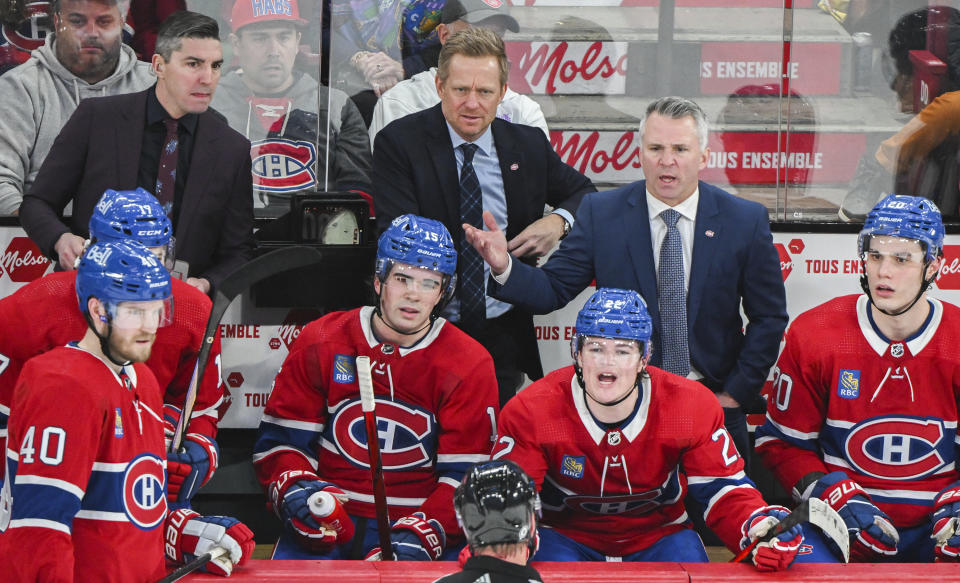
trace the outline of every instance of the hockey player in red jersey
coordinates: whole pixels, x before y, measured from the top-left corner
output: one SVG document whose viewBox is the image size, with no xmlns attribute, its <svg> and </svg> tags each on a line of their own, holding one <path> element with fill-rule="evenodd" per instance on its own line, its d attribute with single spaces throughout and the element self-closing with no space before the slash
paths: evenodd
<svg viewBox="0 0 960 583">
<path fill-rule="evenodd" d="M 764 463 L 797 500 L 816 496 L 829 502 L 844 519 L 851 536 L 851 561 L 892 560 L 914 562 L 957 558 L 960 548 L 957 520 L 960 515 L 956 445 L 960 388 L 960 309 L 927 296 L 927 289 L 937 278 L 942 261 L 944 230 L 939 210 L 926 198 L 889 194 L 868 214 L 857 243 L 862 267 L 860 279 L 865 294 L 838 297 L 798 316 L 787 331 L 786 343 L 774 371 L 774 391 L 769 400 L 766 423 L 757 431 L 757 449 Z M 827 552 L 810 560 L 837 560 Z"/>
<path fill-rule="evenodd" d="M 635 290 L 601 289 L 592 295 L 578 314 L 571 350 L 575 365 L 556 370 L 521 392 L 503 408 L 493 458 L 514 460 L 540 487 L 543 512 L 540 547 L 534 560 L 575 561 L 668 561 L 707 562 L 707 554 L 685 511 L 683 501 L 687 488 L 702 505 L 706 522 L 734 552 L 765 533 L 789 512 L 784 507 L 768 506 L 743 471 L 743 463 L 723 422 L 723 413 L 714 395 L 700 384 L 648 365 L 652 324 L 644 302 Z M 767 543 L 760 543 L 751 557 L 759 570 L 787 569 L 802 543 L 798 526 Z"/>
<path fill-rule="evenodd" d="M 253 456 L 257 476 L 285 530 L 276 547 L 273 558 L 361 558 L 379 546 L 365 428 L 361 409 L 355 362 L 356 356 L 370 356 L 380 445 L 390 519 L 395 520 L 390 533 L 394 556 L 401 560 L 455 559 L 461 537 L 454 512 L 452 495 L 470 464 L 488 459 L 498 410 L 497 386 L 492 359 L 482 346 L 438 315 L 455 290 L 456 254 L 451 236 L 441 222 L 405 214 L 395 219 L 379 239 L 374 283 L 377 305 L 328 314 L 303 328 L 277 376 L 259 428 Z M 323 512 L 311 512 L 314 502 L 325 499 L 330 508 Z"/>
<path fill-rule="evenodd" d="M 75 300 L 75 270 L 50 274 L 25 286 L 12 295 L 0 300 L 0 429 L 6 426 L 9 405 L 20 368 L 27 359 L 79 338 L 87 327 Z M 147 364 L 163 389 L 164 418 L 175 427 L 189 385 L 211 307 L 211 300 L 196 288 L 174 279 L 171 287 L 178 307 L 171 325 L 160 328 Z M 199 488 L 211 478 L 217 466 L 218 454 L 216 439 L 218 412 L 224 393 L 220 372 L 220 338 L 216 336 L 211 361 L 202 378 L 192 419 L 182 452 L 168 454 L 169 500 L 174 507 L 186 506 Z M 172 225 L 154 196 L 142 189 L 130 191 L 106 191 L 93 213 L 89 225 L 92 241 L 136 241 L 151 249 L 168 266 L 173 264 Z"/>
<path fill-rule="evenodd" d="M 15 388 L 9 423 L 9 445 L 6 458 L 7 476 L 0 500 L 0 558 L 6 582 L 148 582 L 165 574 L 164 554 L 175 562 L 184 562 L 221 546 L 228 553 L 205 565 L 209 571 L 227 574 L 253 552 L 252 534 L 244 525 L 229 517 L 203 517 L 185 508 L 168 514 L 165 491 L 162 397 L 153 374 L 146 365 L 157 330 L 171 322 L 173 309 L 169 273 L 151 252 L 136 243 L 94 243 L 83 256 L 77 272 L 75 298 L 89 326 L 80 339 L 26 361 Z"/>
</svg>

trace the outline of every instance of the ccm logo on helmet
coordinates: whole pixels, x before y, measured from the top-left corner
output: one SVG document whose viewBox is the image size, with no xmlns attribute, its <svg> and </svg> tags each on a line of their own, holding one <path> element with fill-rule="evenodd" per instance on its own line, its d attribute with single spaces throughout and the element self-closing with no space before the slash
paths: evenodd
<svg viewBox="0 0 960 583">
<path fill-rule="evenodd" d="M 435 426 L 433 416 L 422 409 L 402 403 L 376 398 L 376 409 L 382 462 L 384 470 L 400 470 L 430 465 L 435 448 Z M 341 453 L 354 464 L 361 467 L 369 467 L 369 459 L 366 428 L 359 398 L 346 402 L 335 412 L 331 424 L 333 441 Z"/>
<path fill-rule="evenodd" d="M 901 417 L 882 417 L 871 419 L 854 426 L 847 436 L 844 445 L 846 456 L 856 470 L 864 474 L 880 478 L 905 480 L 918 478 L 930 474 L 944 465 L 944 458 L 938 450 L 940 446 L 952 447 L 952 441 L 948 444 L 943 443 L 945 432 L 942 420 Z"/>
</svg>

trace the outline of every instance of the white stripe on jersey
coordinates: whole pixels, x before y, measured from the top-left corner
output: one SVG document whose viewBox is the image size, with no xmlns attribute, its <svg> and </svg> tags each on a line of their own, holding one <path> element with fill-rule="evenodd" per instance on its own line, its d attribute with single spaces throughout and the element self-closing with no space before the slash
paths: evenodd
<svg viewBox="0 0 960 583">
<path fill-rule="evenodd" d="M 97 462 L 93 463 L 92 470 L 96 471 L 116 473 L 124 472 L 128 464 L 126 463 L 117 463 Z"/>
<path fill-rule="evenodd" d="M 689 485 L 708 483 L 718 479 L 723 480 L 740 480 L 745 478 L 746 476 L 745 472 L 741 470 L 734 474 L 725 476 L 688 476 L 688 483 Z"/>
<path fill-rule="evenodd" d="M 816 440 L 819 436 L 819 431 L 807 432 L 802 432 L 778 423 L 768 416 L 767 421 L 785 435 L 796 439 L 807 440 Z"/>
<path fill-rule="evenodd" d="M 307 455 L 302 451 L 291 446 L 283 445 L 279 445 L 265 452 L 254 454 L 252 460 L 254 463 L 258 462 L 267 457 L 276 453 L 285 452 L 289 452 L 298 454 L 308 462 L 315 471 L 318 469 L 318 461 Z"/>
<path fill-rule="evenodd" d="M 851 429 L 857 423 L 849 421 L 832 419 L 827 417 L 824 423 L 829 426 L 841 429 Z"/>
<path fill-rule="evenodd" d="M 863 488 L 870 496 L 882 499 L 887 498 L 898 498 L 912 500 L 920 500 L 932 502 L 937 498 L 938 491 L 908 490 L 895 490 L 885 489 Z"/>
<path fill-rule="evenodd" d="M 4 414 L 9 416 L 10 411 L 9 407 L 4 405 L 0 404 L 0 414 Z"/>
<path fill-rule="evenodd" d="M 18 474 L 13 482 L 17 485 L 27 484 L 53 487 L 71 494 L 77 498 L 82 499 L 84 495 L 84 490 L 77 486 L 67 481 L 58 479 L 32 475 L 22 475 Z"/>
<path fill-rule="evenodd" d="M 778 441 L 783 441 L 773 436 L 764 436 L 762 437 L 756 438 L 754 447 L 757 448 L 769 442 Z"/>
<path fill-rule="evenodd" d="M 452 478 L 446 477 L 441 477 L 438 479 L 438 483 L 443 483 L 451 486 L 455 488 L 459 487 L 460 481 Z"/>
<path fill-rule="evenodd" d="M 42 519 L 19 519 L 10 521 L 8 528 L 8 532 L 11 529 L 24 527 L 45 528 L 71 535 L 71 531 L 69 527 L 61 523 L 54 521 Z"/>
<path fill-rule="evenodd" d="M 319 432 L 323 431 L 324 425 L 323 423 L 318 423 L 279 418 L 265 414 L 263 414 L 260 421 L 276 425 L 287 428 L 303 430 L 315 432 Z"/>
<path fill-rule="evenodd" d="M 843 467 L 849 469 L 853 469 L 851 465 L 844 459 L 833 456 L 826 454 L 823 455 L 823 460 L 825 463 Z"/>
<path fill-rule="evenodd" d="M 488 454 L 437 454 L 437 463 L 455 463 L 459 462 L 474 463 L 489 461 L 490 457 Z"/>
<path fill-rule="evenodd" d="M 426 500 L 426 498 L 407 498 L 393 497 L 387 496 L 387 503 L 391 505 L 414 507 L 417 507 L 423 504 Z M 375 500 L 373 495 L 365 494 L 343 489 L 343 492 L 352 500 L 370 504 L 374 504 Z"/>
<path fill-rule="evenodd" d="M 0 429 L 0 437 L 5 438 L 6 438 L 7 434 L 7 429 L 3 428 L 5 429 Z"/>
<path fill-rule="evenodd" d="M 129 519 L 125 513 L 110 512 L 89 510 L 79 510 L 74 517 L 82 519 L 103 521 L 116 522 L 129 522 Z"/>
<path fill-rule="evenodd" d="M 223 401 L 222 395 L 216 402 L 209 407 L 205 409 L 199 410 L 194 410 L 191 415 L 191 420 L 199 417 L 206 416 L 210 416 L 216 418 L 218 417 L 217 410 Z"/>
<path fill-rule="evenodd" d="M 745 488 L 753 489 L 752 484 L 740 484 L 736 485 L 732 485 L 721 488 L 709 501 L 704 511 L 704 520 L 706 521 L 715 503 L 734 489 Z"/>
</svg>

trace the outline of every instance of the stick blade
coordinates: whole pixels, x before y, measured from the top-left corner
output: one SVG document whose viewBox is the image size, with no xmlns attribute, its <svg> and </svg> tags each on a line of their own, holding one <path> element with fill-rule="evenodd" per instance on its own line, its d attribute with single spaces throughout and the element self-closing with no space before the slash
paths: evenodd
<svg viewBox="0 0 960 583">
<path fill-rule="evenodd" d="M 809 505 L 809 523 L 818 528 L 839 547 L 845 563 L 849 563 L 850 542 L 847 527 L 841 516 L 825 501 L 812 497 L 808 499 Z"/>
<path fill-rule="evenodd" d="M 367 356 L 356 356 L 356 367 L 361 400 L 362 411 L 367 412 L 374 411 L 375 405 L 373 387 L 370 365 L 370 358 Z"/>
</svg>

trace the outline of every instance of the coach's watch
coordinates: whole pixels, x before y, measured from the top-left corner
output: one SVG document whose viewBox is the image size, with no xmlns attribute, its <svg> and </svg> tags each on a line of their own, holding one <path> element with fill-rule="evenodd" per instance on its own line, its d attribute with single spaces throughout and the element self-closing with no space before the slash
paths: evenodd
<svg viewBox="0 0 960 583">
<path fill-rule="evenodd" d="M 561 240 L 565 239 L 570 233 L 572 227 L 570 223 L 563 216 L 558 214 L 563 221 L 562 233 L 560 239 Z"/>
</svg>

